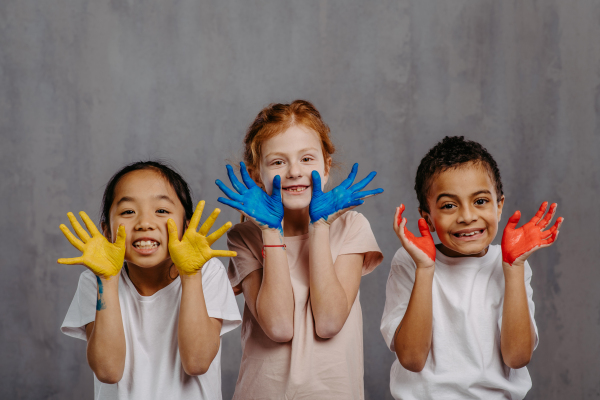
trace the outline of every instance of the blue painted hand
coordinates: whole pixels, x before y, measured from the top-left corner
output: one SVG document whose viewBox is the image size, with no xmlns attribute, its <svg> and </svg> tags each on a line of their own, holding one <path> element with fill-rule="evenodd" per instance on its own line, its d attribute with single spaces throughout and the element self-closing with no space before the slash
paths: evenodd
<svg viewBox="0 0 600 400">
<path fill-rule="evenodd" d="M 360 191 L 369 184 L 376 175 L 375 171 L 371 172 L 366 178 L 351 186 L 357 174 L 358 164 L 355 163 L 348 178 L 332 190 L 326 193 L 322 192 L 320 174 L 316 171 L 312 171 L 312 199 L 309 207 L 309 211 L 311 223 L 321 220 L 330 225 L 336 219 L 344 213 L 364 203 L 365 198 L 382 193 L 383 189 L 377 189 L 365 191 Z"/>
<path fill-rule="evenodd" d="M 241 162 L 240 171 L 244 185 L 238 180 L 231 166 L 227 164 L 228 175 L 232 185 L 237 193 L 230 189 L 221 181 L 217 179 L 216 184 L 224 193 L 228 198 L 218 197 L 218 201 L 224 204 L 236 209 L 245 215 L 262 229 L 272 228 L 279 229 L 282 233 L 282 221 L 284 213 L 283 204 L 281 198 L 281 180 L 279 175 L 275 176 L 273 180 L 273 190 L 270 196 L 252 180 L 246 169 L 245 163 Z"/>
</svg>

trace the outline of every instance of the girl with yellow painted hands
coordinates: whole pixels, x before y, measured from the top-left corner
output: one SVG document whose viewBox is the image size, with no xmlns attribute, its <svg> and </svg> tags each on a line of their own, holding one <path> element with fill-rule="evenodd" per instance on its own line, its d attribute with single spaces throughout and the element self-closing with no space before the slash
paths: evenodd
<svg viewBox="0 0 600 400">
<path fill-rule="evenodd" d="M 71 244 L 83 253 L 80 257 L 58 260 L 64 264 L 84 264 L 88 269 L 81 274 L 76 294 L 61 328 L 64 333 L 87 341 L 87 361 L 94 373 L 96 399 L 162 399 L 166 398 L 189 399 L 221 399 L 220 374 L 220 336 L 240 325 L 241 318 L 225 268 L 217 257 L 235 256 L 235 252 L 214 250 L 209 247 L 232 225 L 228 223 L 206 237 L 219 213 L 217 208 L 197 232 L 205 202 L 201 201 L 194 213 L 189 187 L 183 178 L 171 168 L 159 162 L 136 162 L 123 168 L 112 177 L 106 187 L 103 200 L 100 231 L 85 213 L 79 213 L 89 234 L 69 212 L 69 218 L 78 239 L 64 224 L 61 229 Z"/>
</svg>

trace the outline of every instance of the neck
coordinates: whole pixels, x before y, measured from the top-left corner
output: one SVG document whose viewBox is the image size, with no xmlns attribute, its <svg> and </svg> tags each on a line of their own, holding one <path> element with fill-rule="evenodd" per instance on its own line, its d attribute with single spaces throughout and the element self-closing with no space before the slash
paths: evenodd
<svg viewBox="0 0 600 400">
<path fill-rule="evenodd" d="M 309 223 L 310 220 L 308 207 L 298 210 L 290 210 L 284 207 L 284 217 L 283 224 L 284 236 L 299 236 L 308 233 Z"/>
<path fill-rule="evenodd" d="M 143 268 L 127 261 L 128 274 L 131 281 L 141 296 L 150 296 L 167 286 L 178 276 L 178 271 L 169 257 L 168 259 L 153 267 L 147 268 Z"/>
<path fill-rule="evenodd" d="M 463 254 L 451 249 L 441 243 L 435 246 L 443 254 L 448 257 L 454 258 L 461 257 L 482 257 L 487 253 L 489 246 L 487 246 L 480 252 L 473 254 Z"/>
</svg>

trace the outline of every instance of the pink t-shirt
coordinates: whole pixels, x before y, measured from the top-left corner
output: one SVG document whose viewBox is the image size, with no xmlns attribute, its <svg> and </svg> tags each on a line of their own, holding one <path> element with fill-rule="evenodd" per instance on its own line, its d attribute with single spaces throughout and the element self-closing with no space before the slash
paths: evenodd
<svg viewBox="0 0 600 400">
<path fill-rule="evenodd" d="M 342 330 L 334 338 L 322 339 L 316 336 L 309 292 L 309 253 L 308 234 L 300 236 L 284 238 L 288 260 L 295 303 L 294 322 L 294 336 L 291 342 L 283 343 L 274 342 L 266 335 L 245 304 L 241 336 L 243 354 L 234 399 L 322 399 L 335 400 L 364 399 L 362 315 L 358 294 Z M 362 275 L 369 273 L 384 260 L 369 224 L 362 214 L 352 211 L 344 214 L 330 226 L 330 245 L 333 262 L 341 254 L 365 254 Z M 238 252 L 236 257 L 230 259 L 228 274 L 235 294 L 241 293 L 241 282 L 250 273 L 263 267 L 261 230 L 249 221 L 237 225 L 228 232 L 228 249 Z"/>
</svg>

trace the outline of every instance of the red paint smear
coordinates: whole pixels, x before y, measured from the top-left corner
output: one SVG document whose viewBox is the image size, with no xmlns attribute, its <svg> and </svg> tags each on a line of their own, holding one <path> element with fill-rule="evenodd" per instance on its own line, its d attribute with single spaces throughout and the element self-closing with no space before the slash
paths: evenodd
<svg viewBox="0 0 600 400">
<path fill-rule="evenodd" d="M 517 258 L 537 247 L 553 243 L 558 233 L 558 228 L 563 221 L 562 217 L 558 218 L 554 225 L 550 229 L 543 231 L 549 224 L 556 208 L 556 203 L 552 204 L 548 213 L 542 218 L 547 208 L 548 203 L 544 202 L 533 218 L 527 223 L 520 228 L 516 228 L 521 216 L 520 211 L 516 211 L 509 219 L 506 227 L 503 233 L 501 244 L 503 261 L 512 265 Z"/>
<path fill-rule="evenodd" d="M 432 235 L 430 231 L 426 221 L 421 217 L 418 221 L 418 226 L 422 237 L 417 237 L 408 230 L 405 225 L 404 229 L 404 233 L 407 239 L 408 240 L 427 255 L 432 261 L 435 261 L 436 250 Z M 402 218 L 402 214 L 405 209 L 405 205 L 401 204 L 399 212 L 398 221 L 398 225 L 400 225 Z"/>
</svg>

